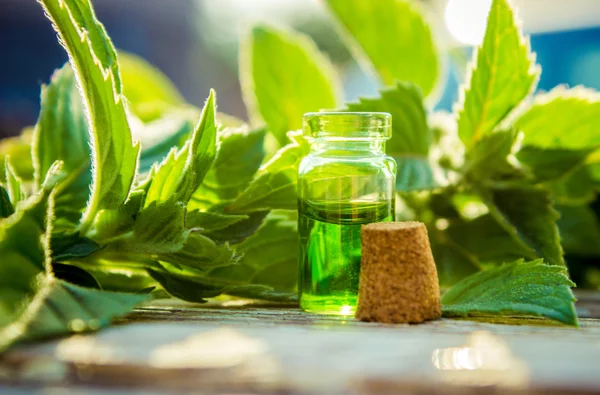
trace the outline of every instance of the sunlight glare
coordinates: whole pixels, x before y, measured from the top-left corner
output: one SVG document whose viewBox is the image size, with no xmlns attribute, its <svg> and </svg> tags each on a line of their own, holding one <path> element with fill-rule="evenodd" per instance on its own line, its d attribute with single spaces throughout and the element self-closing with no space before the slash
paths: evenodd
<svg viewBox="0 0 600 395">
<path fill-rule="evenodd" d="M 472 45 L 478 45 L 482 43 L 485 33 L 487 22 L 487 16 L 491 6 L 492 0 L 449 0 L 446 8 L 445 17 L 446 24 L 451 34 L 459 41 L 465 44 Z"/>
</svg>

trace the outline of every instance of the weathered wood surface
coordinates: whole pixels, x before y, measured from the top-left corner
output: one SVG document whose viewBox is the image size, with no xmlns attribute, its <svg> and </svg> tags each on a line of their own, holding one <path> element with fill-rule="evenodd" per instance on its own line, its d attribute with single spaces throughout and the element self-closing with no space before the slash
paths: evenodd
<svg viewBox="0 0 600 395">
<path fill-rule="evenodd" d="M 95 394 L 120 393 L 134 389 L 145 393 L 182 392 L 206 393 L 365 394 L 583 394 L 600 393 L 600 320 L 584 318 L 580 329 L 541 325 L 510 325 L 465 321 L 441 320 L 417 326 L 362 323 L 355 320 L 305 314 L 295 308 L 276 306 L 244 305 L 234 301 L 219 305 L 203 306 L 155 304 L 138 310 L 111 328 L 96 334 L 78 336 L 31 346 L 18 347 L 0 358 L 0 393 L 24 393 L 33 388 L 54 394 L 89 393 Z M 582 316 L 597 316 L 600 297 L 596 294 L 586 294 L 578 308 Z"/>
</svg>

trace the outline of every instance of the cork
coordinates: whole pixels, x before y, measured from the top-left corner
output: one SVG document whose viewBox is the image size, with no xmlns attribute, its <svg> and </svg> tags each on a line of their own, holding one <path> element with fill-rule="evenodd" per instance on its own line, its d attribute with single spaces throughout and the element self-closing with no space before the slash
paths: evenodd
<svg viewBox="0 0 600 395">
<path fill-rule="evenodd" d="M 361 230 L 362 246 L 362 254 L 358 302 L 356 317 L 361 320 L 388 323 L 420 323 L 441 317 L 440 292 L 437 273 L 425 225 L 419 222 L 388 222 L 364 225 Z"/>
</svg>

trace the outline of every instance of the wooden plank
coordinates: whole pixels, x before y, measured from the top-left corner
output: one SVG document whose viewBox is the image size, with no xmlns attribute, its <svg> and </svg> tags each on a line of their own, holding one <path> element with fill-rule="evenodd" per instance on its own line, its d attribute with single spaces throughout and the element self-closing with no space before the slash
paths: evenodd
<svg viewBox="0 0 600 395">
<path fill-rule="evenodd" d="M 94 389 L 100 391 L 120 391 L 133 388 L 160 391 L 202 390 L 207 392 L 320 394 L 357 393 L 379 394 L 394 393 L 421 394 L 454 393 L 458 394 L 485 393 L 600 393 L 600 321 L 584 318 L 581 329 L 541 325 L 509 325 L 467 321 L 442 320 L 416 326 L 402 325 L 380 325 L 335 317 L 306 314 L 295 308 L 272 305 L 239 305 L 239 301 L 201 307 L 168 301 L 141 308 L 113 327 L 99 333 L 17 348 L 0 358 L 0 384 Z"/>
</svg>

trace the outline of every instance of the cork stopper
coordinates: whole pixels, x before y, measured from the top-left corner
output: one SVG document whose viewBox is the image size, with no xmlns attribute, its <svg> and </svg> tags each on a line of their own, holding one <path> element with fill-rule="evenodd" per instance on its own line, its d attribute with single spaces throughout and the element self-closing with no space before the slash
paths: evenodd
<svg viewBox="0 0 600 395">
<path fill-rule="evenodd" d="M 385 222 L 365 225 L 361 228 L 362 248 L 362 256 L 358 303 L 356 317 L 361 320 L 389 323 L 419 323 L 441 317 L 440 292 L 437 273 L 425 225 L 419 222 Z"/>
</svg>

